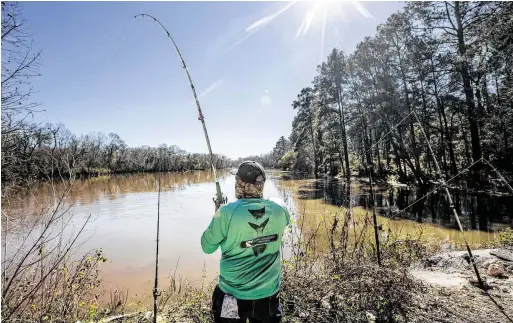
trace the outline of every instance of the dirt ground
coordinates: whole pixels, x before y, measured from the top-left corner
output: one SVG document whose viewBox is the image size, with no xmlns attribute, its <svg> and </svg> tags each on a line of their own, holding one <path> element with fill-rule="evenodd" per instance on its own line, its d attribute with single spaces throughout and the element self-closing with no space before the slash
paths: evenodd
<svg viewBox="0 0 513 323">
<path fill-rule="evenodd" d="M 474 251 L 473 254 L 478 270 L 486 288 L 486 292 L 480 288 L 473 267 L 469 261 L 468 253 L 463 251 L 442 252 L 430 258 L 411 270 L 411 274 L 417 279 L 425 283 L 427 287 L 425 295 L 417 295 L 415 302 L 418 306 L 418 312 L 414 321 L 441 322 L 513 322 L 513 250 L 505 249 L 484 249 Z"/>
</svg>

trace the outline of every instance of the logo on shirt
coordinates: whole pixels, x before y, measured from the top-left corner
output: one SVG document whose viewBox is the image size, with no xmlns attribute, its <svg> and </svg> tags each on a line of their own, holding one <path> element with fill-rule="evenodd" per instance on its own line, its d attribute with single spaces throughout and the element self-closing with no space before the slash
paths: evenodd
<svg viewBox="0 0 513 323">
<path fill-rule="evenodd" d="M 264 229 L 267 224 L 269 220 L 269 218 L 268 217 L 263 223 L 259 225 L 249 222 L 248 223 L 257 233 L 262 234 Z"/>
<path fill-rule="evenodd" d="M 277 233 L 269 236 L 260 237 L 250 240 L 241 242 L 241 248 L 252 248 L 255 257 L 263 253 L 266 249 L 268 243 L 272 242 L 277 241 L 278 237 Z"/>
<path fill-rule="evenodd" d="M 260 219 L 264 214 L 265 216 L 265 207 L 262 207 L 264 208 L 252 210 L 248 209 L 248 210 L 255 219 Z"/>
<path fill-rule="evenodd" d="M 255 258 L 256 257 L 264 252 L 266 248 L 266 245 L 259 245 L 252 248 L 252 249 L 254 253 Z"/>
<path fill-rule="evenodd" d="M 277 233 L 269 236 L 260 237 L 250 240 L 241 242 L 241 248 L 248 248 L 269 243 L 272 242 L 277 241 L 278 237 Z"/>
</svg>

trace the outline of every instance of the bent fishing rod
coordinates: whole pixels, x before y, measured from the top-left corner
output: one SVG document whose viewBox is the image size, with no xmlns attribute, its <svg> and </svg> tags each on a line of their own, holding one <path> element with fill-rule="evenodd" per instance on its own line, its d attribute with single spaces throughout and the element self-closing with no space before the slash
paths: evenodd
<svg viewBox="0 0 513 323">
<path fill-rule="evenodd" d="M 215 204 L 216 210 L 220 207 L 220 205 L 227 202 L 227 198 L 223 196 L 217 175 L 216 168 L 214 164 L 214 159 L 208 134 L 204 118 L 193 82 L 183 57 L 176 43 L 170 33 L 158 19 L 148 14 L 139 14 L 134 17 L 134 19 L 140 17 L 147 18 L 154 21 L 165 32 L 172 43 L 181 61 L 190 85 L 198 111 L 198 120 L 201 121 L 209 153 L 212 170 L 216 186 L 216 198 L 212 198 Z M 153 292 L 154 304 L 153 322 L 156 323 L 157 319 L 158 304 L 157 300 L 160 295 L 158 291 L 158 269 L 159 235 L 160 205 L 160 174 L 159 172 L 158 187 L 158 194 L 157 229 L 156 250 L 155 279 Z M 159 158 L 159 169 L 160 167 L 160 156 Z"/>
<path fill-rule="evenodd" d="M 184 69 L 190 85 L 194 97 L 198 112 L 198 120 L 200 120 L 202 124 L 204 133 L 208 148 L 210 159 L 211 166 L 216 186 L 216 198 L 213 200 L 216 205 L 216 209 L 222 204 L 227 202 L 227 199 L 223 197 L 217 175 L 216 168 L 214 164 L 214 159 L 208 134 L 203 114 L 200 105 L 192 79 L 189 72 L 186 64 L 179 48 L 170 33 L 160 21 L 151 15 L 147 14 L 138 14 L 133 18 L 143 17 L 151 20 L 161 27 L 161 29 L 165 32 L 172 43 L 180 59 Z"/>
</svg>

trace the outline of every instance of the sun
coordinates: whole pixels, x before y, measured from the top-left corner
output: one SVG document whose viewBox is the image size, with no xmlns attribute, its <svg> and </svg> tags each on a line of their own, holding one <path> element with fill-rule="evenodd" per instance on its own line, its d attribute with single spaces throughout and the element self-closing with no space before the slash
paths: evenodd
<svg viewBox="0 0 513 323">
<path fill-rule="evenodd" d="M 320 43 L 320 61 L 324 60 L 324 46 L 326 31 L 328 23 L 328 19 L 331 21 L 338 22 L 347 21 L 354 17 L 351 16 L 355 9 L 363 16 L 366 18 L 373 18 L 371 14 L 357 1 L 318 0 L 311 2 L 303 2 L 305 5 L 303 11 L 304 16 L 299 27 L 296 32 L 295 37 L 297 39 L 303 38 L 308 32 L 314 24 L 319 24 L 321 28 Z"/>
<path fill-rule="evenodd" d="M 333 22 L 347 22 L 354 18 L 354 9 L 366 18 L 373 18 L 373 16 L 366 10 L 364 6 L 357 1 L 328 0 L 306 1 L 298 1 L 296 0 L 288 3 L 280 9 L 250 24 L 246 29 L 246 36 L 230 47 L 231 48 L 239 44 L 248 38 L 257 31 L 263 28 L 293 7 L 299 7 L 297 11 L 301 17 L 300 24 L 295 34 L 295 39 L 299 39 L 304 37 L 314 25 L 320 26 L 321 34 L 320 38 L 321 42 L 320 56 L 322 61 L 323 56 L 324 42 L 328 21 Z"/>
<path fill-rule="evenodd" d="M 311 2 L 309 8 L 306 9 L 306 13 L 299 28 L 296 33 L 296 38 L 302 37 L 306 35 L 312 24 L 317 21 L 320 22 L 325 26 L 327 18 L 328 8 L 333 6 L 333 1 L 325 0 L 319 0 L 317 1 Z"/>
</svg>

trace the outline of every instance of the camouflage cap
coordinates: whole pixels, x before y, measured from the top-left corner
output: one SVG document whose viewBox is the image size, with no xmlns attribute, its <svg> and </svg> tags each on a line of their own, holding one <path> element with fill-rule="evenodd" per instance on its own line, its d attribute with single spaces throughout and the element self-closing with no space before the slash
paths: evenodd
<svg viewBox="0 0 513 323">
<path fill-rule="evenodd" d="M 236 173 L 232 172 L 232 174 L 237 175 L 243 182 L 251 184 L 255 184 L 258 182 L 265 182 L 266 178 L 264 169 L 259 163 L 252 161 L 245 161 L 240 164 Z"/>
</svg>

